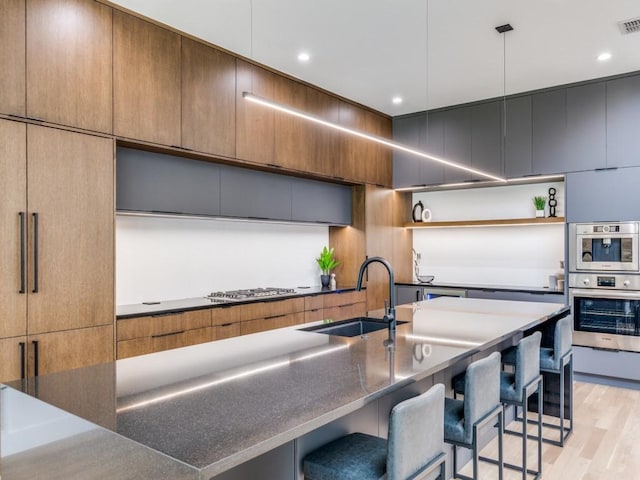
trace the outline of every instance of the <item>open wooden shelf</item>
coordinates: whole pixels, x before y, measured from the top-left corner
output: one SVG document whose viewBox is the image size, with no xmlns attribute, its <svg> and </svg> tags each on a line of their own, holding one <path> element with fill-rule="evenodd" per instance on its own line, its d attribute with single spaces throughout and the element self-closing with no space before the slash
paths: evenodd
<svg viewBox="0 0 640 480">
<path fill-rule="evenodd" d="M 565 222 L 565 217 L 546 217 L 542 218 L 526 218 L 504 219 L 472 220 L 445 221 L 433 222 L 416 222 L 406 223 L 403 227 L 416 229 L 423 228 L 448 228 L 471 227 L 504 226 L 529 225 L 561 224 Z"/>
</svg>

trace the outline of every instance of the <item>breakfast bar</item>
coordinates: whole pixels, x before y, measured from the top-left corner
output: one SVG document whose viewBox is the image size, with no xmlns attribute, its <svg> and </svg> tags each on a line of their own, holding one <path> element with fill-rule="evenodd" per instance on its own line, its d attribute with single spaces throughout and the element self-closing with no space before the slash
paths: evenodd
<svg viewBox="0 0 640 480">
<path fill-rule="evenodd" d="M 525 331 L 547 328 L 569 313 L 569 307 L 559 304 L 441 297 L 434 300 L 398 306 L 397 311 L 398 325 L 395 337 L 385 328 L 350 338 L 301 328 L 324 326 L 322 321 L 120 360 L 111 363 L 53 374 L 2 386 L 0 399 L 2 436 L 0 472 L 4 480 L 38 477 L 46 473 L 47 478 L 130 478 L 217 479 L 249 478 L 252 472 L 260 472 L 260 478 L 301 479 L 301 459 L 310 450 L 353 429 L 386 437 L 387 415 L 394 403 L 425 390 L 434 383 L 444 383 L 474 360 L 516 343 Z M 382 318 L 383 311 L 371 316 Z"/>
</svg>

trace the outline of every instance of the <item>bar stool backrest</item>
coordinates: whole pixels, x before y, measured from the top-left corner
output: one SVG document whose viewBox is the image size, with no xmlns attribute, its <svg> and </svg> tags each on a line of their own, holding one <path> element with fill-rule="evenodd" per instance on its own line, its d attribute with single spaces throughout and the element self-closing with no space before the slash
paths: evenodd
<svg viewBox="0 0 640 480">
<path fill-rule="evenodd" d="M 401 402 L 392 409 L 389 426 L 387 460 L 387 480 L 402 480 L 413 478 L 414 474 L 422 469 L 444 451 L 444 385 L 436 384 L 426 392 L 416 397 Z"/>
<path fill-rule="evenodd" d="M 572 349 L 572 332 L 571 317 L 567 316 L 556 323 L 554 337 L 554 349 L 553 360 L 554 368 L 558 371 L 561 367 L 562 358 Z"/>
<path fill-rule="evenodd" d="M 521 339 L 517 347 L 517 360 L 515 368 L 515 384 L 516 392 L 521 395 L 524 387 L 540 375 L 540 352 L 541 332 L 533 332 L 535 333 Z"/>
<path fill-rule="evenodd" d="M 472 443 L 473 435 L 473 425 L 484 417 L 493 410 L 500 404 L 500 362 L 501 356 L 499 352 L 495 352 L 485 358 L 472 363 L 466 370 L 466 378 L 464 396 L 464 438 L 466 443 Z"/>
</svg>

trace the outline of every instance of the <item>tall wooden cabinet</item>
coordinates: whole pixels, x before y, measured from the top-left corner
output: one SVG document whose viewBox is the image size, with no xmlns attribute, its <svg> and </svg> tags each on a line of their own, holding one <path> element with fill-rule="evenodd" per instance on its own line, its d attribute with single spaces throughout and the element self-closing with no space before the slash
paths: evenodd
<svg viewBox="0 0 640 480">
<path fill-rule="evenodd" d="M 0 113 L 16 115 L 25 115 L 25 4 L 25 0 L 1 0 L 0 5 L 0 65 L 3 65 L 0 69 Z"/>
<path fill-rule="evenodd" d="M 41 374 L 113 359 L 114 280 L 113 159 L 113 140 L 4 120 L 0 120 L 0 177 L 7 192 L 7 201 L 0 205 L 1 239 L 6 247 L 1 252 L 2 299 L 0 306 L 2 350 L 3 364 L 0 380 L 19 378 L 23 370 L 28 375 Z"/>
<path fill-rule="evenodd" d="M 28 0 L 27 5 L 27 116 L 59 124 L 108 133 L 112 130 L 112 8 L 97 2 L 89 0 Z"/>
</svg>

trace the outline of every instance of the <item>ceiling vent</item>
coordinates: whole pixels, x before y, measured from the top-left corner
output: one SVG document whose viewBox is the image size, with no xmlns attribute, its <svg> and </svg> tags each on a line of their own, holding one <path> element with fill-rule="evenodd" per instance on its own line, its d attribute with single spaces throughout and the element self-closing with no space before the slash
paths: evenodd
<svg viewBox="0 0 640 480">
<path fill-rule="evenodd" d="M 628 34 L 638 32 L 640 32 L 640 17 L 635 18 L 624 21 L 618 22 L 618 25 L 623 35 L 624 34 Z"/>
</svg>

